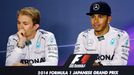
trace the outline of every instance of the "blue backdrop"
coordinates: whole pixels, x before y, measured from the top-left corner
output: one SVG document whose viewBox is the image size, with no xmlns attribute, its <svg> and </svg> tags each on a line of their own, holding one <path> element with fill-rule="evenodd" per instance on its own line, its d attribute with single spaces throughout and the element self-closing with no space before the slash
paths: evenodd
<svg viewBox="0 0 134 75">
<path fill-rule="evenodd" d="M 99 0 L 1 0 L 0 3 L 0 66 L 4 66 L 6 53 L 6 46 L 8 38 L 11 34 L 13 34 L 17 32 L 17 18 L 16 16 L 17 10 L 23 7 L 31 6 L 39 9 L 41 13 L 41 22 L 40 27 L 43 29 L 50 31 L 54 33 L 56 38 L 59 50 L 59 65 L 62 66 L 65 62 L 71 53 L 73 53 L 74 47 L 78 34 L 82 31 L 88 28 L 92 28 L 91 27 L 89 19 L 89 16 L 85 15 L 89 10 L 90 5 L 93 1 L 94 2 Z M 130 65 L 134 65 L 134 59 L 133 61 L 134 53 L 134 9 L 133 11 L 134 4 L 133 6 L 134 1 L 132 0 L 128 0 L 124 1 L 120 0 L 102 0 L 108 2 L 112 9 L 112 15 L 113 19 L 111 25 L 111 26 L 122 29 L 126 30 L 129 33 L 131 41 L 131 47 L 128 64 Z"/>
</svg>

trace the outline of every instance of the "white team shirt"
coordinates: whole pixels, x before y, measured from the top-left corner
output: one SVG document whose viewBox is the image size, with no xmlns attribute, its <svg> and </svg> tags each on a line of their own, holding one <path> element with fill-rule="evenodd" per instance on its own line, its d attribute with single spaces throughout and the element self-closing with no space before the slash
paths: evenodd
<svg viewBox="0 0 134 75">
<path fill-rule="evenodd" d="M 24 45 L 26 46 L 22 49 L 17 47 L 17 41 L 19 40 L 17 34 L 11 35 L 8 40 L 7 47 L 6 62 L 5 66 L 6 64 L 6 66 L 10 66 L 17 62 L 19 62 L 23 64 L 32 64 L 32 66 L 57 66 L 58 64 L 58 50 L 55 38 L 53 33 L 40 29 L 38 29 L 36 34 L 34 38 L 34 39 L 29 40 L 32 42 L 28 44 L 30 45 Z"/>
<path fill-rule="evenodd" d="M 128 34 L 125 31 L 121 30 L 115 28 L 110 26 L 109 32 L 104 35 L 105 36 L 97 37 L 94 33 L 94 29 L 89 29 L 80 33 L 77 39 L 76 45 L 75 47 L 74 54 L 97 54 L 99 55 L 97 60 L 94 62 L 101 62 L 102 65 L 127 65 L 128 58 L 129 52 L 129 48 L 130 44 L 128 43 L 130 43 Z"/>
</svg>

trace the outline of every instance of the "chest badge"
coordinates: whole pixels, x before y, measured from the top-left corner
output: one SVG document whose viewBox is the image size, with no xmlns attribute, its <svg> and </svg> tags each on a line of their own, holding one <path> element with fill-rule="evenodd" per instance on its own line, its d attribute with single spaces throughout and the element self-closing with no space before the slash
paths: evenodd
<svg viewBox="0 0 134 75">
<path fill-rule="evenodd" d="M 40 43 L 38 41 L 36 44 L 36 48 L 40 48 Z"/>
<path fill-rule="evenodd" d="M 125 44 L 127 47 L 129 43 L 128 38 L 125 43 Z"/>
<path fill-rule="evenodd" d="M 93 39 L 89 39 L 87 44 L 88 46 L 92 46 L 94 42 Z"/>
<path fill-rule="evenodd" d="M 115 41 L 116 41 L 114 37 L 113 40 L 112 38 L 110 44 L 113 45 L 115 45 Z"/>
</svg>

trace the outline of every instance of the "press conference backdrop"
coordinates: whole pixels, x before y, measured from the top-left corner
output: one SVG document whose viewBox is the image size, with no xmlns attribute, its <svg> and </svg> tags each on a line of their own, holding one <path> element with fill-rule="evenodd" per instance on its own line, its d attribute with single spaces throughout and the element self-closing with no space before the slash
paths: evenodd
<svg viewBox="0 0 134 75">
<path fill-rule="evenodd" d="M 5 62 L 6 52 L 6 46 L 8 39 L 9 36 L 17 32 L 17 15 L 16 17 L 17 10 L 23 7 L 26 7 L 31 6 L 39 9 L 41 13 L 41 19 L 40 28 L 50 31 L 54 33 L 57 41 L 59 52 L 59 66 L 62 66 L 65 62 L 71 53 L 73 53 L 74 49 L 74 45 L 76 41 L 78 34 L 82 31 L 88 28 L 91 28 L 91 24 L 89 18 L 90 17 L 84 14 L 89 11 L 89 7 L 92 2 L 99 1 L 97 0 L 1 0 L 0 3 L 0 66 L 4 66 Z M 133 61 L 134 53 L 134 9 L 133 11 L 134 4 L 133 6 L 134 1 L 132 0 L 123 0 L 125 1 L 119 0 L 102 0 L 108 2 L 112 9 L 112 14 L 113 20 L 112 18 L 111 26 L 121 29 L 125 30 L 129 33 L 131 45 L 129 58 L 128 63 L 128 65 L 134 65 L 134 59 Z"/>
</svg>

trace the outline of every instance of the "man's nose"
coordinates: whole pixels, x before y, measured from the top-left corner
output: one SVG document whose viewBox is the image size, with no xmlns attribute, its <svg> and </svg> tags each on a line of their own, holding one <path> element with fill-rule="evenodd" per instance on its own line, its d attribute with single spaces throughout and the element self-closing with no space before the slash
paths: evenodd
<svg viewBox="0 0 134 75">
<path fill-rule="evenodd" d="M 98 17 L 95 17 L 94 22 L 97 23 L 98 23 L 99 20 Z"/>
</svg>

